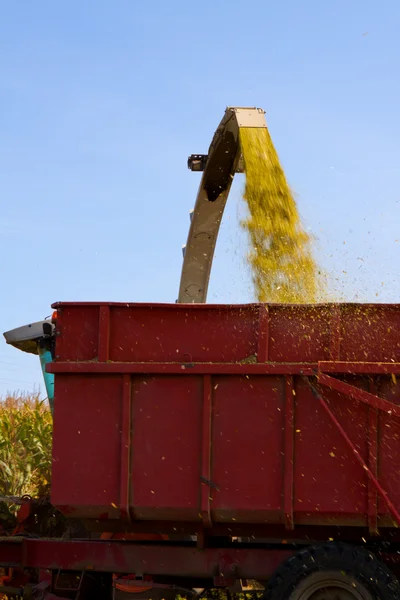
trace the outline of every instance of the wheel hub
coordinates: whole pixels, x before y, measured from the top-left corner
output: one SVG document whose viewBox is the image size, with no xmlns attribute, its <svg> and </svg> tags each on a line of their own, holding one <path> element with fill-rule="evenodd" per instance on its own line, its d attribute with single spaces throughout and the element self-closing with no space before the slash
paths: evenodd
<svg viewBox="0 0 400 600">
<path fill-rule="evenodd" d="M 313 574 L 306 578 L 297 588 L 290 597 L 290 600 L 376 600 L 365 587 L 352 577 L 346 574 L 333 572 L 331 573 L 323 572 Z"/>
</svg>

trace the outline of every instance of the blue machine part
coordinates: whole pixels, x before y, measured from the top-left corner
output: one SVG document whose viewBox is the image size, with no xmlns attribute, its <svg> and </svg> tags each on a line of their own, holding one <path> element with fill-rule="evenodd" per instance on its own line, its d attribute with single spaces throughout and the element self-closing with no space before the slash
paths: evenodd
<svg viewBox="0 0 400 600">
<path fill-rule="evenodd" d="M 51 413 L 53 416 L 54 406 L 54 374 L 48 373 L 46 371 L 46 365 L 52 362 L 52 356 L 51 351 L 45 348 L 41 348 L 38 344 L 38 349 L 41 365 L 43 375 L 47 394 L 48 400 L 50 407 Z"/>
</svg>

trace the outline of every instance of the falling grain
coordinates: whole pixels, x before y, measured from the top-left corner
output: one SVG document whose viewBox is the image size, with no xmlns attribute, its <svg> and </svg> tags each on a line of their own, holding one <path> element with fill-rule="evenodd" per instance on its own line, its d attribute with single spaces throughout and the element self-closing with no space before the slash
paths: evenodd
<svg viewBox="0 0 400 600">
<path fill-rule="evenodd" d="M 246 177 L 244 196 L 249 214 L 242 224 L 248 234 L 251 248 L 248 257 L 257 299 L 260 302 L 298 303 L 315 303 L 321 294 L 318 270 L 311 249 L 312 239 L 302 226 L 296 204 L 284 174 L 267 128 L 241 128 L 239 133 Z"/>
</svg>

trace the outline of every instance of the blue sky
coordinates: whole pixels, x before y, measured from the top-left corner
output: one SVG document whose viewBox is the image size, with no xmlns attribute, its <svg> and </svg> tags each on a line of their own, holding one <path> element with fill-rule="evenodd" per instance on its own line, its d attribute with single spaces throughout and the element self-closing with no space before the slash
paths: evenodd
<svg viewBox="0 0 400 600">
<path fill-rule="evenodd" d="M 94 0 L 61 2 L 21 0 L 0 6 L 0 240 L 1 264 L 0 331 L 48 316 L 51 303 L 58 300 L 176 301 L 182 259 L 181 247 L 185 242 L 200 175 L 187 171 L 187 155 L 205 152 L 227 105 L 259 106 L 265 109 L 268 125 L 307 227 L 318 237 L 317 258 L 330 274 L 334 294 L 348 300 L 395 302 L 400 299 L 400 183 L 399 179 L 400 149 L 400 3 L 396 0 L 295 0 L 242 2 L 206 0 L 199 4 L 181 1 Z M 252 290 L 245 261 L 246 241 L 237 223 L 243 208 L 240 198 L 243 180 L 236 178 L 219 239 L 208 301 L 237 302 L 252 300 Z M 0 391 L 43 389 L 37 360 L 0 343 Z"/>
</svg>

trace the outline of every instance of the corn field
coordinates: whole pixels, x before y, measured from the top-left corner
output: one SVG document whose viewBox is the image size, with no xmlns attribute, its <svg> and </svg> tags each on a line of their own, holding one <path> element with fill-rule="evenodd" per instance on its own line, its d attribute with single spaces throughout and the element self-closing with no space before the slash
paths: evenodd
<svg viewBox="0 0 400 600">
<path fill-rule="evenodd" d="M 51 457 L 52 423 L 51 415 L 46 401 L 41 401 L 39 395 L 19 395 L 15 394 L 0 400 L 0 496 L 17 496 L 30 495 L 34 497 L 45 495 L 49 492 L 51 477 Z M 5 504 L 0 502 L 0 514 L 9 511 Z"/>
</svg>

